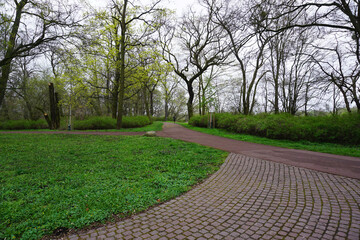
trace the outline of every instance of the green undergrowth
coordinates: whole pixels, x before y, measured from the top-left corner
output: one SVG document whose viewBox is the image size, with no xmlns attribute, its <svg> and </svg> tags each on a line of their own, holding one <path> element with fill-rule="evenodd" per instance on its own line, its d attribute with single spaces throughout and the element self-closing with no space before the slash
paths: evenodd
<svg viewBox="0 0 360 240">
<path fill-rule="evenodd" d="M 317 143 L 306 141 L 300 141 L 280 140 L 272 139 L 244 134 L 233 133 L 223 129 L 195 127 L 185 123 L 179 123 L 179 124 L 192 130 L 223 137 L 237 140 L 267 145 L 287 148 L 305 150 L 332 154 L 341 155 L 347 156 L 360 157 L 360 146 L 347 146 L 339 144 L 329 143 Z"/>
<path fill-rule="evenodd" d="M 75 120 L 73 126 L 74 130 L 88 130 L 109 129 L 116 129 L 116 124 L 117 120 L 110 117 L 91 117 L 91 118 L 84 120 Z M 151 123 L 148 117 L 144 116 L 124 116 L 122 120 L 122 127 L 125 128 L 134 128 L 143 127 L 150 124 Z"/>
<path fill-rule="evenodd" d="M 162 130 L 163 122 L 153 122 L 152 124 L 144 126 L 145 127 L 129 128 L 115 129 L 97 130 L 84 130 L 87 131 L 92 131 L 109 132 L 139 132 L 156 131 L 160 131 Z"/>
<path fill-rule="evenodd" d="M 85 120 L 74 120 L 72 124 L 72 130 L 100 130 L 121 131 L 160 131 L 162 125 L 158 122 L 154 122 L 152 125 L 149 120 L 146 116 L 137 116 L 129 117 L 125 116 L 123 119 L 123 124 L 122 129 L 116 130 L 116 119 L 109 117 L 91 117 Z M 0 122 L 0 130 L 49 130 L 46 121 L 42 119 L 36 121 L 26 120 L 11 120 Z M 63 119 L 61 126 L 59 130 L 67 130 L 67 122 Z"/>
<path fill-rule="evenodd" d="M 11 120 L 0 122 L 0 130 L 17 130 L 40 129 L 47 129 L 48 127 L 48 125 L 44 119 L 40 119 L 40 120 L 33 121 L 29 120 Z"/>
<path fill-rule="evenodd" d="M 4 134 L 0 134 L 0 239 L 37 239 L 63 229 L 71 229 L 82 228 L 94 222 L 101 222 L 112 219 L 115 213 L 118 217 L 125 217 L 144 210 L 154 205 L 168 200 L 188 191 L 191 187 L 217 170 L 226 157 L 227 153 L 195 144 L 169 139 L 155 137 L 151 138 L 139 136 L 98 136 L 90 135 Z"/>
<path fill-rule="evenodd" d="M 360 146 L 360 114 L 355 113 L 338 115 L 334 116 L 330 115 L 326 116 L 293 116 L 289 114 L 262 114 L 246 116 L 244 115 L 236 115 L 228 113 L 215 114 L 215 128 L 224 129 L 236 133 L 245 134 L 274 139 L 297 141 L 305 141 L 321 143 L 325 142 L 346 145 Z M 198 127 L 207 127 L 208 116 L 195 116 L 190 119 L 189 124 Z"/>
</svg>

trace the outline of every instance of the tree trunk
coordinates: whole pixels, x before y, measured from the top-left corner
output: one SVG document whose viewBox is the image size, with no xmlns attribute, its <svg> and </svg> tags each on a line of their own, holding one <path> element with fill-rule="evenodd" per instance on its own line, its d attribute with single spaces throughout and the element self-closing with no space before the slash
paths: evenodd
<svg viewBox="0 0 360 240">
<path fill-rule="evenodd" d="M 7 47 L 4 59 L 8 59 L 10 60 L 4 62 L 6 63 L 0 68 L 2 68 L 0 80 L 0 108 L 4 99 L 8 80 L 9 78 L 11 67 L 11 63 L 13 52 L 15 45 L 19 27 L 23 8 L 27 3 L 27 1 L 23 0 L 22 1 L 17 3 L 15 19 L 13 24 L 8 43 L 6 45 Z"/>
<path fill-rule="evenodd" d="M 56 113 L 55 117 L 56 129 L 60 128 L 60 116 L 59 101 L 59 97 L 57 92 L 54 93 L 55 95 L 54 94 L 55 98 L 55 115 Z"/>
<path fill-rule="evenodd" d="M 146 92 L 146 87 L 144 87 L 143 90 L 143 95 L 146 112 L 146 114 L 150 122 L 152 123 L 152 120 L 150 110 L 149 103 Z"/>
<path fill-rule="evenodd" d="M 275 114 L 279 114 L 279 88 L 278 79 L 275 80 L 274 78 L 275 81 L 274 82 L 275 93 L 274 91 L 274 110 Z"/>
<path fill-rule="evenodd" d="M 193 107 L 194 93 L 193 89 L 192 84 L 191 82 L 187 82 L 187 85 L 189 97 L 187 104 L 188 112 L 188 120 L 190 120 L 190 119 L 193 115 Z"/>
<path fill-rule="evenodd" d="M 169 108 L 168 110 L 169 107 L 168 106 L 169 104 L 167 100 L 165 100 L 165 116 L 164 121 L 167 121 L 168 120 Z"/>
<path fill-rule="evenodd" d="M 352 90 L 353 96 L 353 100 L 355 103 L 357 108 L 357 112 L 360 113 L 360 100 L 358 96 L 356 86 L 357 88 L 356 81 L 353 81 Z M 359 91 L 360 93 L 360 88 Z"/>
<path fill-rule="evenodd" d="M 55 96 L 54 87 L 53 83 L 49 83 L 49 91 L 50 107 L 50 111 L 51 125 L 51 129 L 56 129 L 56 105 Z"/>
<path fill-rule="evenodd" d="M 7 84 L 10 73 L 10 65 L 11 65 L 10 63 L 7 65 L 2 66 L 2 72 L 0 80 L 0 108 L 2 104 L 3 99 L 4 101 L 6 90 Z"/>
<path fill-rule="evenodd" d="M 117 63 L 116 65 L 115 77 L 114 82 L 114 88 L 112 92 L 112 118 L 116 119 L 117 117 L 119 95 L 119 91 L 120 73 L 120 65 L 119 67 Z M 118 59 L 121 57 L 119 55 L 117 61 L 117 62 L 122 60 Z"/>
<path fill-rule="evenodd" d="M 205 115 L 206 113 L 206 103 L 205 105 L 206 101 L 205 96 L 205 91 L 203 88 L 202 99 L 202 115 Z"/>
<path fill-rule="evenodd" d="M 201 92 L 202 94 L 201 88 L 202 78 L 203 77 L 199 76 L 199 88 L 198 92 L 199 108 L 199 115 L 202 115 L 202 101 Z"/>
<path fill-rule="evenodd" d="M 50 129 L 52 129 L 52 124 L 50 119 L 47 113 L 45 113 L 43 114 L 46 121 Z"/>
<path fill-rule="evenodd" d="M 308 98 L 309 91 L 309 87 L 310 87 L 308 83 L 306 84 L 305 99 L 305 105 L 304 103 L 305 111 L 305 116 L 308 116 L 308 106 L 309 96 Z"/>
<path fill-rule="evenodd" d="M 120 51 L 120 86 L 119 93 L 118 108 L 117 125 L 117 129 L 123 128 L 122 127 L 122 122 L 124 102 L 125 81 L 125 52 L 126 48 L 125 44 L 126 30 L 126 11 L 128 0 L 124 0 L 124 1 L 121 18 L 121 24 L 120 22 L 121 28 Z"/>
<path fill-rule="evenodd" d="M 153 91 L 149 92 L 150 94 L 150 113 L 151 117 L 154 116 L 154 110 L 153 95 Z"/>
</svg>

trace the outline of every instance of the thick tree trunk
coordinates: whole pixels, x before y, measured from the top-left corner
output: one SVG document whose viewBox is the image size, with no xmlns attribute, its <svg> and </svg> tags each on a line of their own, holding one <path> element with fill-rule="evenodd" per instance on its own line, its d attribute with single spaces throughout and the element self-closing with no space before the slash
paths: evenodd
<svg viewBox="0 0 360 240">
<path fill-rule="evenodd" d="M 347 98 L 346 92 L 345 92 L 341 86 L 336 85 L 339 89 L 343 96 L 346 108 L 349 113 L 351 112 L 350 104 Z"/>
<path fill-rule="evenodd" d="M 50 129 L 52 129 L 52 124 L 50 119 L 47 113 L 43 113 L 45 119 Z"/>
<path fill-rule="evenodd" d="M 54 87 L 53 83 L 49 83 L 49 91 L 50 107 L 51 127 L 49 128 L 54 129 L 58 129 L 60 126 L 60 110 L 58 105 L 59 101 L 58 93 L 55 93 Z M 45 114 L 44 115 L 45 117 Z"/>
<path fill-rule="evenodd" d="M 167 100 L 165 100 L 165 116 L 164 121 L 167 121 L 168 119 L 168 113 L 169 115 L 168 110 L 169 112 L 168 106 L 169 104 Z"/>
<path fill-rule="evenodd" d="M 188 119 L 190 119 L 193 115 L 193 107 L 194 93 L 192 85 L 192 83 L 188 82 L 187 85 L 189 97 L 187 104 L 188 114 Z"/>
<path fill-rule="evenodd" d="M 53 83 L 49 83 L 49 90 L 50 108 L 51 125 L 51 129 L 56 129 L 56 105 L 55 96 L 54 87 Z"/>
<path fill-rule="evenodd" d="M 0 81 L 0 108 L 1 106 L 3 101 L 5 97 L 6 90 L 7 84 L 9 78 L 11 66 L 10 68 L 10 63 L 7 65 L 2 66 L 1 76 Z"/>
<path fill-rule="evenodd" d="M 126 11 L 128 0 L 124 0 L 124 1 L 121 18 L 121 29 L 120 50 L 120 82 L 119 95 L 118 108 L 117 125 L 117 129 L 123 128 L 122 127 L 122 121 L 123 113 L 124 101 L 125 81 L 125 52 L 126 48 L 125 44 L 126 30 Z"/>
<path fill-rule="evenodd" d="M 120 66 L 118 66 L 116 67 L 114 83 L 114 88 L 112 92 L 112 118 L 116 119 L 117 117 L 119 94 L 119 89 L 120 75 Z M 120 59 L 117 60 L 120 61 Z"/>
<path fill-rule="evenodd" d="M 0 108 L 4 99 L 8 80 L 9 78 L 11 67 L 11 62 L 13 55 L 13 51 L 15 47 L 16 39 L 16 38 L 20 24 L 21 17 L 23 8 L 27 3 L 29 1 L 23 0 L 19 2 L 18 1 L 16 8 L 16 10 L 15 19 L 13 23 L 12 28 L 9 39 L 6 45 L 7 47 L 4 59 L 4 65 L 1 66 L 2 70 L 1 72 L 0 83 Z M 8 59 L 10 60 L 5 60 Z"/>
<path fill-rule="evenodd" d="M 151 117 L 154 116 L 154 110 L 153 95 L 153 91 L 151 91 L 150 94 L 150 113 Z"/>
<path fill-rule="evenodd" d="M 357 88 L 356 81 L 354 81 L 353 84 L 352 88 L 353 96 L 353 100 L 355 103 L 357 108 L 357 112 L 360 113 L 360 100 L 357 93 Z M 359 91 L 360 93 L 360 89 L 359 87 Z"/>
<path fill-rule="evenodd" d="M 56 113 L 55 117 L 56 129 L 60 128 L 60 116 L 59 101 L 59 97 L 57 92 L 55 92 L 55 113 Z"/>
<path fill-rule="evenodd" d="M 205 92 L 203 90 L 202 97 L 202 115 L 205 115 L 206 113 L 206 106 L 205 102 L 206 102 L 205 96 Z"/>
</svg>

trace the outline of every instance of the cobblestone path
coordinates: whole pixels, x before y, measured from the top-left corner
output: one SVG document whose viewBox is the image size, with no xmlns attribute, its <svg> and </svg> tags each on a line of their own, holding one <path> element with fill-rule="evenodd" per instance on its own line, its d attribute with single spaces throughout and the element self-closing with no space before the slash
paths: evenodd
<svg viewBox="0 0 360 240">
<path fill-rule="evenodd" d="M 360 239 L 360 181 L 358 180 L 268 161 L 253 158 L 237 154 L 230 154 L 220 170 L 203 183 L 187 193 L 179 197 L 133 217 L 104 227 L 65 237 L 64 239 L 352 239 L 356 240 Z"/>
</svg>

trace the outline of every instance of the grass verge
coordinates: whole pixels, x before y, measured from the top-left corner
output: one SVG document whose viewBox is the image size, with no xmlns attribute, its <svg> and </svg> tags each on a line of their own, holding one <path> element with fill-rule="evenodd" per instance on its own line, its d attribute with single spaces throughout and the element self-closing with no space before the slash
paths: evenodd
<svg viewBox="0 0 360 240">
<path fill-rule="evenodd" d="M 360 157 L 360 146 L 349 146 L 337 144 L 329 143 L 317 143 L 305 141 L 276 140 L 263 137 L 254 136 L 250 135 L 233 133 L 222 129 L 213 129 L 197 127 L 192 126 L 186 123 L 177 123 L 189 129 L 209 134 L 228 138 L 243 141 L 255 143 L 286 148 L 305 150 L 340 155 L 358 157 Z"/>
<path fill-rule="evenodd" d="M 30 135 L 18 134 L 0 134 L 0 239 L 38 239 L 61 229 L 71 229 L 82 228 L 94 222 L 109 220 L 114 213 L 121 217 L 125 217 L 137 212 L 145 210 L 151 206 L 175 197 L 187 191 L 194 185 L 216 171 L 226 157 L 227 153 L 195 144 L 170 139 L 158 138 L 150 138 L 139 136 L 113 136 L 69 135 L 61 134 L 57 135 L 35 134 Z"/>
</svg>

